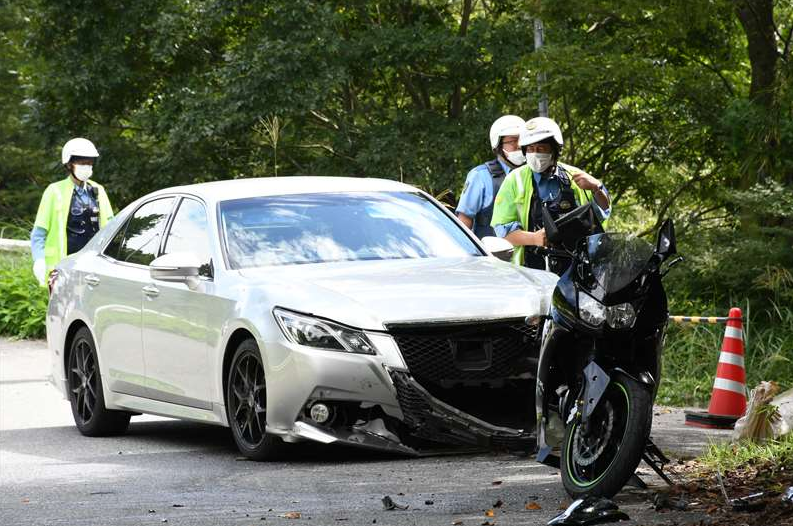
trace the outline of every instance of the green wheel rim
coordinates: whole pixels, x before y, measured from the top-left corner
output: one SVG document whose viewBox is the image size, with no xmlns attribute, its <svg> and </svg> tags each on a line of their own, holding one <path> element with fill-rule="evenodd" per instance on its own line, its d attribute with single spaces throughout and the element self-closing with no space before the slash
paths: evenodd
<svg viewBox="0 0 793 526">
<path fill-rule="evenodd" d="M 578 423 L 576 422 L 570 432 L 567 445 L 567 470 L 569 479 L 578 487 L 585 488 L 595 485 L 609 472 L 616 458 L 616 455 L 604 470 L 601 475 L 594 480 L 586 483 L 581 483 L 571 469 L 572 463 L 572 459 L 570 458 L 573 438 L 578 427 Z M 625 397 L 627 409 L 627 416 L 626 421 L 630 419 L 631 408 L 630 401 L 627 391 L 621 383 L 615 383 L 614 385 L 618 386 L 624 395 Z M 620 443 L 622 443 L 627 432 L 628 427 L 626 424 Z"/>
</svg>

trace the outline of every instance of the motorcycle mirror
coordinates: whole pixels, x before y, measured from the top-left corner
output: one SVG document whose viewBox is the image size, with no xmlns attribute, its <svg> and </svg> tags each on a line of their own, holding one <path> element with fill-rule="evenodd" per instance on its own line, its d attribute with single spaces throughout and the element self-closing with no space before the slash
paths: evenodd
<svg viewBox="0 0 793 526">
<path fill-rule="evenodd" d="M 559 230 L 557 225 L 546 205 L 544 203 L 541 209 L 542 213 L 543 225 L 548 242 L 552 244 L 557 244 L 561 241 L 559 238 Z"/>
<path fill-rule="evenodd" d="M 674 227 L 672 219 L 671 218 L 664 221 L 664 222 L 660 228 L 657 241 L 656 252 L 659 255 L 665 260 L 672 255 L 676 254 L 676 243 Z"/>
</svg>

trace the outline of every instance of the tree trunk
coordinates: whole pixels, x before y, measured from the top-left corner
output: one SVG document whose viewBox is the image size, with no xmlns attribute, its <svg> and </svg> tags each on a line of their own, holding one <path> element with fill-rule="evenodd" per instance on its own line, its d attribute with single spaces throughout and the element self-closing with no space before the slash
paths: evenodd
<svg viewBox="0 0 793 526">
<path fill-rule="evenodd" d="M 737 16 L 745 32 L 748 43 L 747 49 L 751 65 L 751 71 L 752 75 L 750 91 L 750 98 L 767 109 L 771 109 L 774 101 L 774 88 L 776 77 L 777 62 L 779 55 L 776 47 L 773 14 L 773 0 L 734 0 Z"/>
</svg>

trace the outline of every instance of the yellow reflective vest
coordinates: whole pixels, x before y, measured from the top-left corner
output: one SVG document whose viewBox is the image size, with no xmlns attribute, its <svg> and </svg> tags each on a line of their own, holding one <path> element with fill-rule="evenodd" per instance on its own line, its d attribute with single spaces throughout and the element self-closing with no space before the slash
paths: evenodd
<svg viewBox="0 0 793 526">
<path fill-rule="evenodd" d="M 42 228 L 47 231 L 45 242 L 45 260 L 47 273 L 54 268 L 57 263 L 67 255 L 67 238 L 66 229 L 72 196 L 75 189 L 75 185 L 70 176 L 65 179 L 51 184 L 44 191 L 37 213 L 34 226 Z M 104 226 L 113 216 L 113 211 L 105 190 L 101 185 L 89 180 L 86 184 L 98 189 L 98 197 L 100 228 Z"/>
<path fill-rule="evenodd" d="M 494 201 L 494 208 L 491 226 L 508 224 L 516 221 L 520 223 L 522 230 L 528 231 L 531 199 L 533 192 L 533 172 L 527 164 L 510 172 L 501 187 Z M 564 169 L 570 178 L 571 186 L 578 205 L 584 204 L 593 198 L 591 192 L 582 189 L 576 185 L 572 178 L 575 174 L 586 173 L 579 168 L 559 162 L 558 165 Z M 512 259 L 513 263 L 521 265 L 523 261 L 524 251 L 524 246 L 515 246 Z"/>
</svg>

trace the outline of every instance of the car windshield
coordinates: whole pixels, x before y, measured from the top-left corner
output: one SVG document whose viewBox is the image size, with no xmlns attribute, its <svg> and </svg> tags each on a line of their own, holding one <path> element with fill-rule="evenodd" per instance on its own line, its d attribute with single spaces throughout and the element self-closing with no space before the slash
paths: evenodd
<svg viewBox="0 0 793 526">
<path fill-rule="evenodd" d="M 645 268 L 648 261 L 654 252 L 653 246 L 648 242 L 633 235 L 608 233 L 591 235 L 586 238 L 589 259 L 593 276 L 607 292 L 616 292 L 632 282 Z"/>
<path fill-rule="evenodd" d="M 236 269 L 249 267 L 341 261 L 473 256 L 483 256 L 482 252 L 463 230 L 432 202 L 421 194 L 408 192 L 352 192 L 330 194 L 326 193 L 254 197 L 220 202 L 220 218 L 230 267 Z"/>
</svg>

